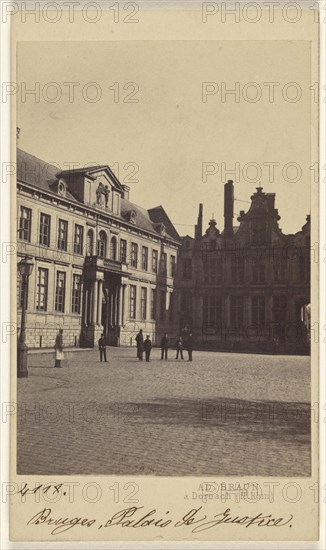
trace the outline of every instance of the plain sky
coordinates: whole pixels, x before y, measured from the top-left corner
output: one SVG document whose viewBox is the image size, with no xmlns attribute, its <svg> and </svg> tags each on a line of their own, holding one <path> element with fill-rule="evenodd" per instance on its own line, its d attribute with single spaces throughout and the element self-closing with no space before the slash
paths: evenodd
<svg viewBox="0 0 326 550">
<path fill-rule="evenodd" d="M 299 231 L 310 211 L 311 147 L 311 111 L 310 52 L 309 41 L 207 41 L 20 42 L 17 48 L 17 70 L 19 89 L 17 96 L 17 124 L 21 129 L 19 147 L 42 159 L 66 168 L 68 162 L 83 166 L 89 163 L 110 165 L 119 170 L 119 181 L 130 184 L 132 201 L 147 208 L 162 204 L 179 232 L 192 235 L 200 201 L 204 206 L 204 230 L 213 213 L 219 229 L 223 229 L 223 184 L 228 179 L 235 179 L 229 171 L 238 163 L 241 178 L 235 185 L 235 213 L 248 208 L 251 195 L 260 184 L 266 192 L 275 192 L 282 231 L 291 233 Z M 229 94 L 223 96 L 223 90 L 237 88 L 239 95 Z M 32 89 L 40 90 L 40 97 L 24 92 Z M 210 93 L 203 102 L 203 89 Z M 271 167 L 265 163 L 275 163 L 273 177 Z M 251 181 L 261 172 L 258 182 Z M 299 90 L 300 99 L 293 101 Z"/>
</svg>

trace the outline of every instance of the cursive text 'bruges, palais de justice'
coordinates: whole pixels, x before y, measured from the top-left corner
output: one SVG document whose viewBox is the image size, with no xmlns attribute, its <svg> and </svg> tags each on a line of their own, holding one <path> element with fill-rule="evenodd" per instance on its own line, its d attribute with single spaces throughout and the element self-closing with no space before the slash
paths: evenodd
<svg viewBox="0 0 326 550">
<path fill-rule="evenodd" d="M 241 516 L 233 515 L 230 508 L 214 515 L 206 515 L 203 510 L 203 506 L 191 509 L 180 519 L 174 518 L 170 515 L 170 510 L 160 515 L 156 509 L 146 512 L 143 506 L 138 507 L 131 507 L 123 509 L 115 513 L 108 519 L 102 523 L 98 518 L 89 519 L 85 517 L 61 517 L 53 513 L 51 508 L 45 508 L 33 516 L 26 524 L 32 526 L 48 525 L 51 529 L 51 535 L 57 535 L 63 533 L 77 526 L 89 528 L 105 529 L 110 527 L 131 528 L 144 528 L 148 527 L 165 528 L 168 526 L 176 528 L 184 526 L 189 527 L 194 535 L 223 524 L 231 524 L 248 528 L 252 526 L 265 527 L 292 527 L 293 514 L 291 514 L 287 517 L 274 517 L 270 514 L 264 515 L 262 512 L 255 515 L 248 515 Z"/>
</svg>

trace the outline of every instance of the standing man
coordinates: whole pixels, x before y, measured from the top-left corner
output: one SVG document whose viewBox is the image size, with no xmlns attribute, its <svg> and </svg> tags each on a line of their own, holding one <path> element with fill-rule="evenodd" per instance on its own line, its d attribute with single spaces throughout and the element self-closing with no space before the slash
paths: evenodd
<svg viewBox="0 0 326 550">
<path fill-rule="evenodd" d="M 101 360 L 101 363 L 104 356 L 104 361 L 107 362 L 106 351 L 106 343 L 104 335 L 104 333 L 102 333 L 100 338 L 98 342 L 99 349 L 100 353 L 100 362 Z"/>
<path fill-rule="evenodd" d="M 63 329 L 59 329 L 59 332 L 56 337 L 55 344 L 54 349 L 55 347 L 55 367 L 57 368 L 61 368 L 61 362 L 64 358 L 63 349 Z"/>
<path fill-rule="evenodd" d="M 148 362 L 150 361 L 150 355 L 152 347 L 152 343 L 148 334 L 144 343 L 145 355 L 147 363 Z"/>
<path fill-rule="evenodd" d="M 181 358 L 183 361 L 183 342 L 181 336 L 180 336 L 177 341 L 176 346 L 176 359 L 178 359 L 180 353 Z"/>
<path fill-rule="evenodd" d="M 161 360 L 165 359 L 166 360 L 167 360 L 168 350 L 168 337 L 167 333 L 165 333 L 161 340 Z"/>
<path fill-rule="evenodd" d="M 143 359 L 144 343 L 144 341 L 142 329 L 140 329 L 140 330 L 136 337 L 137 347 L 137 357 L 141 360 Z"/>
<path fill-rule="evenodd" d="M 186 341 L 186 347 L 188 354 L 188 360 L 191 361 L 192 361 L 192 355 L 194 343 L 194 340 L 192 334 L 190 333 Z"/>
</svg>

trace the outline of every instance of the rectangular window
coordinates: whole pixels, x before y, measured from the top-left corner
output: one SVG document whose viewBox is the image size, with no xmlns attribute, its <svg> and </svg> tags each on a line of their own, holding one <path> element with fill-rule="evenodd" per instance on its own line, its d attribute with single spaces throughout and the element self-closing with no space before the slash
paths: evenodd
<svg viewBox="0 0 326 550">
<path fill-rule="evenodd" d="M 151 319 L 154 320 L 156 319 L 156 289 L 152 289 L 151 292 Z"/>
<path fill-rule="evenodd" d="M 255 219 L 252 223 L 252 242 L 256 244 L 265 244 L 266 242 L 266 224 L 265 220 L 261 219 Z"/>
<path fill-rule="evenodd" d="M 165 313 L 166 307 L 166 295 L 165 291 L 160 291 L 160 320 L 164 320 Z"/>
<path fill-rule="evenodd" d="M 251 315 L 251 320 L 252 324 L 260 326 L 264 324 L 265 322 L 265 297 L 263 296 L 253 296 L 251 299 L 251 308 L 252 306 Z"/>
<path fill-rule="evenodd" d="M 157 273 L 158 269 L 158 252 L 157 250 L 153 250 L 152 253 L 152 271 L 153 273 Z"/>
<path fill-rule="evenodd" d="M 77 254 L 83 254 L 83 226 L 75 224 L 74 239 L 74 253 Z"/>
<path fill-rule="evenodd" d="M 257 283 L 257 284 L 265 282 L 265 266 L 262 260 L 258 259 L 256 260 L 252 260 L 252 279 L 253 283 Z"/>
<path fill-rule="evenodd" d="M 275 255 L 273 258 L 273 278 L 274 282 L 284 282 L 286 278 L 286 259 L 282 256 L 284 255 Z"/>
<path fill-rule="evenodd" d="M 287 296 L 285 295 L 276 295 L 274 296 L 273 297 L 273 321 L 279 323 L 284 322 L 286 319 L 287 303 Z"/>
<path fill-rule="evenodd" d="M 74 274 L 73 276 L 72 289 L 72 308 L 71 306 L 72 313 L 79 314 L 80 314 L 81 306 L 81 295 L 82 283 L 82 279 L 81 275 Z"/>
<path fill-rule="evenodd" d="M 120 242 L 120 262 L 123 263 L 127 263 L 127 241 L 123 239 L 121 239 Z"/>
<path fill-rule="evenodd" d="M 63 272 L 59 272 L 58 270 L 56 277 L 56 282 L 55 303 L 55 311 L 64 313 L 65 303 L 65 288 L 66 274 Z"/>
<path fill-rule="evenodd" d="M 171 277 L 174 277 L 176 273 L 176 257 L 173 255 L 171 255 L 170 258 L 170 273 Z"/>
<path fill-rule="evenodd" d="M 58 249 L 62 250 L 67 251 L 67 242 L 68 226 L 68 222 L 64 220 L 59 219 L 58 226 Z"/>
<path fill-rule="evenodd" d="M 36 309 L 40 311 L 47 311 L 48 284 L 48 269 L 38 268 L 37 281 L 36 304 Z"/>
<path fill-rule="evenodd" d="M 132 285 L 130 285 L 130 319 L 135 319 L 136 317 L 136 286 Z"/>
<path fill-rule="evenodd" d="M 28 208 L 22 206 L 21 205 L 20 210 L 19 232 L 20 239 L 26 241 L 30 242 L 31 238 L 31 228 L 32 210 Z"/>
<path fill-rule="evenodd" d="M 220 327 L 222 323 L 222 307 L 221 298 L 217 296 L 213 295 L 205 295 L 203 298 L 203 321 L 205 329 L 215 329 Z"/>
<path fill-rule="evenodd" d="M 243 297 L 239 296 L 231 296 L 231 324 L 233 327 L 240 326 L 243 324 Z"/>
<path fill-rule="evenodd" d="M 142 270 L 147 271 L 148 269 L 148 248 L 143 246 L 142 249 Z"/>
<path fill-rule="evenodd" d="M 188 316 L 192 316 L 192 297 L 191 293 L 187 292 L 181 294 L 181 311 L 182 315 Z"/>
<path fill-rule="evenodd" d="M 51 219 L 49 215 L 42 213 L 40 215 L 40 229 L 39 240 L 40 244 L 46 246 L 50 246 L 50 221 Z"/>
<path fill-rule="evenodd" d="M 204 277 L 205 281 L 214 284 L 221 284 L 223 277 L 222 260 L 221 256 L 217 257 L 208 257 L 205 261 L 205 266 L 207 270 L 204 271 Z"/>
<path fill-rule="evenodd" d="M 163 252 L 161 255 L 161 272 L 162 274 L 166 274 L 167 270 L 167 254 Z"/>
<path fill-rule="evenodd" d="M 132 268 L 137 268 L 138 262 L 138 245 L 135 243 L 131 243 L 131 261 L 130 263 Z"/>
<path fill-rule="evenodd" d="M 192 260 L 190 259 L 183 259 L 183 280 L 188 280 L 192 278 Z"/>
<path fill-rule="evenodd" d="M 232 283 L 243 283 L 244 279 L 244 258 L 241 258 L 236 256 L 232 256 L 231 259 L 231 279 Z"/>
<path fill-rule="evenodd" d="M 146 320 L 147 316 L 147 290 L 145 287 L 141 287 L 141 316 L 142 320 Z"/>
</svg>

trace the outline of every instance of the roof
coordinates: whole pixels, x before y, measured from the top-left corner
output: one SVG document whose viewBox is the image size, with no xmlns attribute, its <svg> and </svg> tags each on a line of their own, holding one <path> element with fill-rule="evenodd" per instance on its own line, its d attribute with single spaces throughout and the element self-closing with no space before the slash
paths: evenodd
<svg viewBox="0 0 326 550">
<path fill-rule="evenodd" d="M 58 167 L 48 163 L 20 149 L 17 149 L 17 179 L 21 182 L 34 186 L 56 196 L 57 196 L 52 187 L 52 185 L 60 175 L 64 176 L 69 175 L 69 170 L 63 171 Z M 167 236 L 179 242 L 180 238 L 162 205 L 148 210 L 137 205 L 126 199 L 121 198 L 121 215 L 119 218 L 130 223 L 134 226 L 152 233 L 158 236 L 159 234 L 156 228 L 156 224 L 161 223 L 165 224 Z M 110 168 L 106 165 L 99 165 L 72 171 L 70 172 L 90 174 L 93 172 L 104 169 L 109 171 L 117 185 L 122 190 L 122 186 Z M 68 179 L 68 188 L 66 194 L 66 198 L 72 202 L 82 204 L 69 191 L 69 177 Z M 131 211 L 134 211 L 136 215 L 131 223 L 129 217 Z M 115 214 L 109 213 L 112 216 L 117 217 Z"/>
<path fill-rule="evenodd" d="M 173 238 L 176 240 L 180 240 L 180 236 L 179 235 L 167 214 L 162 206 L 161 205 L 156 207 L 155 207 L 148 210 L 150 218 L 155 224 L 159 223 L 163 223 L 165 225 L 167 233 Z"/>
<path fill-rule="evenodd" d="M 58 167 L 44 161 L 20 149 L 17 149 L 17 179 L 22 182 L 29 184 L 44 190 L 54 195 L 58 195 L 53 190 L 51 186 L 57 179 L 57 175 L 61 173 L 61 171 Z M 78 202 L 68 189 L 65 197 L 74 202 Z"/>
</svg>

